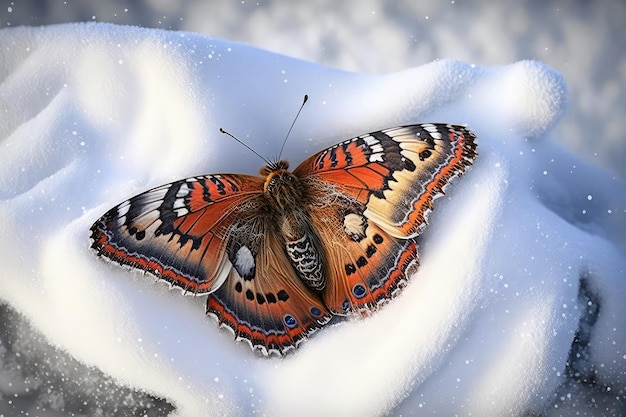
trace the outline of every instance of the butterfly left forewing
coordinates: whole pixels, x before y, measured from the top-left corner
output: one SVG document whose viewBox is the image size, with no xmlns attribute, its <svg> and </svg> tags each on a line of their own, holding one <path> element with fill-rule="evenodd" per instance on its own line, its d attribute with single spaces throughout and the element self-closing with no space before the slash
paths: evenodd
<svg viewBox="0 0 626 417">
<path fill-rule="evenodd" d="M 194 177 L 157 187 L 133 197 L 110 210 L 91 226 L 92 247 L 98 254 L 119 264 L 146 271 L 186 291 L 199 294 L 211 292 L 221 284 L 227 276 L 230 266 L 226 253 L 226 240 L 243 206 L 262 191 L 262 181 L 255 177 L 240 175 L 211 175 L 199 177 Z"/>
</svg>

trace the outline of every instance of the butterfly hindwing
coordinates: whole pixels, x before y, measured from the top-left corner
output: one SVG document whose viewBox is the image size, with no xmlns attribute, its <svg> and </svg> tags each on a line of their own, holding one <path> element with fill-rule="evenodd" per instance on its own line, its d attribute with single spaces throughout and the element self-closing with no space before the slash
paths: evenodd
<svg viewBox="0 0 626 417">
<path fill-rule="evenodd" d="M 366 315 L 376 310 L 383 304 L 398 293 L 405 285 L 409 275 L 417 266 L 417 244 L 412 240 L 403 240 L 391 236 L 375 223 L 364 216 L 364 208 L 359 209 L 344 198 L 337 198 L 333 205 L 313 206 L 309 208 L 312 221 L 316 224 L 316 229 L 324 243 L 325 256 L 327 260 L 326 271 L 326 286 L 322 292 L 322 296 L 326 305 L 332 313 L 339 315 L 354 313 Z"/>
<path fill-rule="evenodd" d="M 318 294 L 307 288 L 296 276 L 284 252 L 284 246 L 269 224 L 264 224 L 260 229 L 248 231 L 261 237 L 258 247 L 239 246 L 240 261 L 245 267 L 233 269 L 223 285 L 208 297 L 206 312 L 216 317 L 221 326 L 232 330 L 236 339 L 248 341 L 252 347 L 267 355 L 273 352 L 282 354 L 295 347 L 309 335 L 329 321 L 331 316 Z M 245 274 L 249 269 L 254 262 L 254 274 Z M 238 241 L 238 236 L 232 236 L 233 241 Z M 251 255 L 255 258 L 245 259 Z"/>
</svg>

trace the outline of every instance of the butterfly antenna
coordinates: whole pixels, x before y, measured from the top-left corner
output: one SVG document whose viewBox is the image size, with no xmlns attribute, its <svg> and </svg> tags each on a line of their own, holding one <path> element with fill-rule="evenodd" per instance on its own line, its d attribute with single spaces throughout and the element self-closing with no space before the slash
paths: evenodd
<svg viewBox="0 0 626 417">
<path fill-rule="evenodd" d="M 305 93 L 302 104 L 297 113 L 288 131 L 286 136 L 280 149 L 278 160 L 280 160 L 282 153 L 288 138 L 295 124 L 295 123 L 299 116 L 304 106 L 308 100 L 308 95 L 306 94 Z"/>
<path fill-rule="evenodd" d="M 229 136 L 236 141 L 245 147 L 256 155 L 266 163 L 266 165 L 271 165 L 270 161 L 261 155 L 247 144 L 229 132 L 223 129 L 223 128 L 219 128 L 220 132 Z"/>
</svg>

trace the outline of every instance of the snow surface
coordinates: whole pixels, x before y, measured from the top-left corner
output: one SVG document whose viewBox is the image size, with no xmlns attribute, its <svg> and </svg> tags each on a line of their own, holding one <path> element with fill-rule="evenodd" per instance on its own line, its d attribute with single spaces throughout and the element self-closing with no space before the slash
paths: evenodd
<svg viewBox="0 0 626 417">
<path fill-rule="evenodd" d="M 27 317 L 50 342 L 123 383 L 169 400 L 179 416 L 268 414 L 273 415 L 518 415 L 529 412 L 589 411 L 584 395 L 603 398 L 603 411 L 620 412 L 626 393 L 626 256 L 626 183 L 569 155 L 550 140 L 551 130 L 565 111 L 568 91 L 561 76 L 539 62 L 525 61 L 490 69 L 447 59 L 388 75 L 367 75 L 340 71 L 234 43 L 194 34 L 103 24 L 74 24 L 36 28 L 0 29 L 0 257 L 0 298 Z M 437 203 L 426 232 L 419 238 L 421 266 L 404 293 L 373 317 L 326 327 L 288 358 L 261 359 L 204 316 L 204 298 L 185 297 L 148 277 L 102 261 L 89 250 L 88 227 L 111 206 L 151 187 L 183 177 L 216 172 L 255 173 L 263 162 L 217 130 L 222 126 L 268 157 L 276 154 L 305 92 L 311 96 L 283 153 L 295 165 L 313 152 L 354 135 L 406 123 L 443 122 L 466 124 L 477 133 L 479 157 L 473 167 Z M 581 380 L 593 380 L 592 395 L 582 387 Z"/>
</svg>

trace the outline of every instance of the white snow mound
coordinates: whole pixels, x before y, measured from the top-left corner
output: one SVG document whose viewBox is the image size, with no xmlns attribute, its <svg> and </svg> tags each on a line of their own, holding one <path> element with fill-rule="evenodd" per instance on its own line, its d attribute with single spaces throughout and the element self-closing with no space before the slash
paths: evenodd
<svg viewBox="0 0 626 417">
<path fill-rule="evenodd" d="M 562 77 L 539 62 L 528 61 L 491 69 L 446 59 L 385 76 L 348 73 L 226 41 L 193 34 L 100 24 L 74 24 L 36 28 L 0 29 L 0 297 L 29 318 L 52 343 L 131 386 L 147 390 L 174 403 L 180 416 L 217 415 L 383 415 L 512 415 L 541 410 L 553 403 L 568 373 L 566 366 L 574 338 L 582 332 L 589 337 L 580 359 L 598 382 L 623 398 L 626 381 L 626 279 L 626 185 L 553 145 L 547 136 L 565 110 L 567 90 Z M 355 135 L 403 124 L 426 122 L 466 123 L 479 136 L 477 163 L 438 200 L 420 244 L 420 267 L 403 294 L 371 318 L 326 327 L 288 358 L 259 358 L 204 316 L 204 298 L 184 297 L 147 276 L 102 261 L 89 250 L 89 226 L 109 208 L 145 189 L 188 176 L 218 172 L 256 173 L 263 162 L 217 130 L 222 127 L 248 142 L 262 155 L 275 156 L 305 92 L 311 97 L 292 133 L 284 154 L 294 167 L 309 154 Z M 589 305 L 598 307 L 590 319 Z"/>
</svg>

